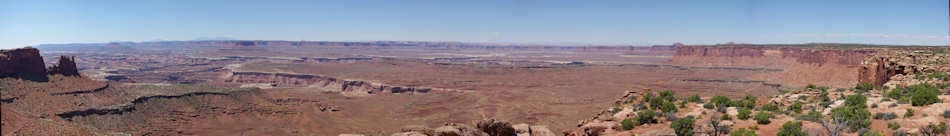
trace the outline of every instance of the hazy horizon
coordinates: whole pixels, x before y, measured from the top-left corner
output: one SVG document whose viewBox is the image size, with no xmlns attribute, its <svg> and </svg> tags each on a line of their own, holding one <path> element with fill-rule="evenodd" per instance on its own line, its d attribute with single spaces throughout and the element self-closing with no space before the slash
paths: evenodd
<svg viewBox="0 0 950 136">
<path fill-rule="evenodd" d="M 761 44 L 848 43 L 890 45 L 950 45 L 948 1 L 933 0 L 913 1 L 820 1 L 816 0 L 796 1 L 588 1 L 393 1 L 283 1 L 279 2 L 253 1 L 30 1 L 12 0 L 0 2 L 0 48 L 14 48 L 44 44 L 87 43 L 104 43 L 118 41 L 140 42 L 161 40 L 180 41 L 208 38 L 224 38 L 246 40 L 327 41 L 451 41 L 477 43 L 507 43 L 577 45 L 666 45 L 679 42 L 691 45 L 704 45 L 729 42 Z"/>
</svg>

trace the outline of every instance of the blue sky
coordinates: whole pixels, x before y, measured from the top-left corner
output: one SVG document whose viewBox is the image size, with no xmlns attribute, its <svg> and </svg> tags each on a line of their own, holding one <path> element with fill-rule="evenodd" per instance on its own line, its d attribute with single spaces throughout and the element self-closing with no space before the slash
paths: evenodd
<svg viewBox="0 0 950 136">
<path fill-rule="evenodd" d="M 379 40 L 440 41 L 586 44 L 647 45 L 681 42 L 688 44 L 710 44 L 730 42 L 759 43 L 798 43 L 817 42 L 895 44 L 949 45 L 948 0 L 817 0 L 734 0 L 714 1 L 706 0 L 684 1 L 669 0 L 589 1 L 531 1 L 507 0 L 449 1 L 441 0 L 423 1 L 411 0 L 365 1 L 360 0 L 284 1 L 138 0 L 91 0 L 87 1 L 67 0 L 0 0 L 0 48 L 11 48 L 50 43 L 81 43 L 123 41 L 190 40 L 202 37 L 225 37 L 248 40 L 310 40 L 333 41 L 372 41 Z"/>
</svg>

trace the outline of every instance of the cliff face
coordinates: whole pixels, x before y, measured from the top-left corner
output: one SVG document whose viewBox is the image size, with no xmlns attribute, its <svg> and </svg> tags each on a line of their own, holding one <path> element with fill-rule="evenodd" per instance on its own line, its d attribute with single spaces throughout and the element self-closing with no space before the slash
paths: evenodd
<svg viewBox="0 0 950 136">
<path fill-rule="evenodd" d="M 25 48 L 6 50 L 0 50 L 0 78 L 10 77 L 42 82 L 48 81 L 47 74 L 60 74 L 68 76 L 80 76 L 73 58 L 68 58 L 62 55 L 58 66 L 53 66 L 48 69 L 46 69 L 42 56 L 40 56 L 39 50 L 34 48 L 27 47 Z"/>
<path fill-rule="evenodd" d="M 895 64 L 890 62 L 888 58 L 882 58 L 877 57 L 873 58 L 869 58 L 862 66 L 859 72 L 859 83 L 872 83 L 876 85 L 882 85 L 887 81 L 889 77 L 899 74 L 903 74 L 903 67 L 898 68 L 898 66 L 894 66 Z"/>
<path fill-rule="evenodd" d="M 15 49 L 9 50 L 0 50 L 0 78 L 8 77 L 12 77 L 35 81 L 46 81 L 49 79 L 45 76 L 47 72 L 46 70 L 43 59 L 40 55 L 39 50 L 32 48 L 28 47 L 26 48 Z"/>
<path fill-rule="evenodd" d="M 751 80 L 759 80 L 791 86 L 802 86 L 809 84 L 828 85 L 834 87 L 847 87 L 852 86 L 859 82 L 859 71 L 864 60 L 879 51 L 875 49 L 856 49 L 813 47 L 779 46 L 749 45 L 727 45 L 723 46 L 682 46 L 678 47 L 672 58 L 668 63 L 676 65 L 720 66 L 727 67 L 756 67 L 780 69 L 783 71 L 751 76 Z"/>
<path fill-rule="evenodd" d="M 363 81 L 353 81 L 315 75 L 290 74 L 284 73 L 243 72 L 233 72 L 230 78 L 225 80 L 225 82 L 240 83 L 267 83 L 275 87 L 306 87 L 320 89 L 318 90 L 329 92 L 340 92 L 345 95 L 354 96 L 365 95 L 383 92 L 396 93 L 416 92 L 425 93 L 434 90 L 431 88 L 426 88 L 408 87 L 379 84 Z"/>
<path fill-rule="evenodd" d="M 795 65 L 794 63 L 790 63 L 778 61 L 746 61 L 752 59 L 790 59 L 799 64 L 809 64 L 816 65 L 835 64 L 853 66 L 859 65 L 867 57 L 875 52 L 874 50 L 852 49 L 854 50 L 840 49 L 815 49 L 803 48 L 781 47 L 746 45 L 738 46 L 684 46 L 678 47 L 671 62 L 676 63 L 688 64 L 693 63 L 716 65 L 753 66 L 769 65 L 773 66 L 778 65 Z"/>
</svg>

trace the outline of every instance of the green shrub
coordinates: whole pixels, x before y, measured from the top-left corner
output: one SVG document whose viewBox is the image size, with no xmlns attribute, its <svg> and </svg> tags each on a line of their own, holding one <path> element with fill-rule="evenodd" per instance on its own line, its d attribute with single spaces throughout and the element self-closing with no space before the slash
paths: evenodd
<svg viewBox="0 0 950 136">
<path fill-rule="evenodd" d="M 756 98 L 755 96 L 750 95 L 746 95 L 744 98 L 737 102 L 734 103 L 738 104 L 734 106 L 738 107 L 753 108 L 755 108 Z"/>
<path fill-rule="evenodd" d="M 947 125 L 945 122 L 941 122 L 938 124 L 933 124 L 932 122 L 920 129 L 920 133 L 926 136 L 933 136 L 937 135 L 946 134 L 947 132 Z"/>
<path fill-rule="evenodd" d="M 873 117 L 873 119 L 884 120 L 889 120 L 897 118 L 897 116 L 896 114 L 892 112 L 887 112 L 889 113 L 875 113 Z"/>
<path fill-rule="evenodd" d="M 915 90 L 912 96 L 911 97 L 911 102 L 913 106 L 921 106 L 928 105 L 939 102 L 940 101 L 938 97 L 937 96 L 939 93 L 937 89 L 933 87 L 928 84 L 922 84 L 918 85 L 912 86 L 910 87 Z"/>
<path fill-rule="evenodd" d="M 807 84 L 805 88 L 810 89 L 817 89 L 817 86 L 813 84 Z"/>
<path fill-rule="evenodd" d="M 737 129 L 732 131 L 729 136 L 758 136 L 755 132 L 754 130 L 748 130 L 744 128 L 739 128 Z"/>
<path fill-rule="evenodd" d="M 937 96 L 939 93 L 939 89 L 936 87 L 929 84 L 921 83 L 923 84 L 919 84 L 910 86 L 902 88 L 895 88 L 886 94 L 887 97 L 898 100 L 903 103 L 910 102 L 914 106 L 920 106 L 929 105 L 940 101 Z"/>
<path fill-rule="evenodd" d="M 693 126 L 696 120 L 691 117 L 687 117 L 687 118 L 680 119 L 673 122 L 670 126 L 675 132 L 677 136 L 693 136 L 694 132 L 693 131 Z"/>
<path fill-rule="evenodd" d="M 905 118 L 913 117 L 915 114 L 913 110 L 911 109 L 906 109 L 906 111 L 904 115 L 904 119 Z"/>
<path fill-rule="evenodd" d="M 942 117 L 950 119 L 950 110 L 945 110 L 941 115 Z"/>
<path fill-rule="evenodd" d="M 657 120 L 654 118 L 658 115 L 655 112 L 649 109 L 646 110 L 638 112 L 636 118 L 635 116 L 636 124 L 639 125 L 650 123 L 657 123 Z"/>
<path fill-rule="evenodd" d="M 807 136 L 807 132 L 803 131 L 801 127 L 802 127 L 802 122 L 794 121 L 791 121 L 784 123 L 777 134 L 775 135 L 780 136 Z"/>
<path fill-rule="evenodd" d="M 702 101 L 701 97 L 697 94 L 696 94 L 692 96 L 689 96 L 687 99 L 688 102 L 701 103 L 702 103 Z"/>
<path fill-rule="evenodd" d="M 900 124 L 899 124 L 895 122 L 889 122 L 887 125 L 887 127 L 893 130 L 897 130 L 898 129 L 901 127 Z"/>
<path fill-rule="evenodd" d="M 856 90 L 860 90 L 864 91 L 873 90 L 874 86 L 875 88 L 874 84 L 870 83 L 859 83 L 861 84 L 857 84 L 855 87 Z"/>
<path fill-rule="evenodd" d="M 776 112 L 780 109 L 779 108 L 777 105 L 769 103 L 770 104 L 764 104 L 761 109 L 767 111 Z"/>
<path fill-rule="evenodd" d="M 732 102 L 733 101 L 729 98 L 725 96 L 719 95 L 717 95 L 712 98 L 711 98 L 710 102 L 714 104 L 715 104 L 716 107 L 729 107 Z"/>
<path fill-rule="evenodd" d="M 630 130 L 634 128 L 637 124 L 631 119 L 628 118 L 628 119 L 621 120 L 623 121 L 621 123 L 623 130 Z"/>
<path fill-rule="evenodd" d="M 657 97 L 652 93 L 646 93 L 642 96 L 642 98 L 643 96 L 642 101 L 646 102 L 650 102 L 654 97 Z"/>
<path fill-rule="evenodd" d="M 793 111 L 797 113 L 801 113 L 802 111 L 802 105 L 804 105 L 800 102 L 796 102 L 798 101 L 795 102 L 787 108 L 789 109 L 787 110 Z"/>
<path fill-rule="evenodd" d="M 886 93 L 886 97 L 891 99 L 900 100 L 904 95 L 903 88 L 896 88 L 892 89 Z"/>
<path fill-rule="evenodd" d="M 844 106 L 832 109 L 831 118 L 833 119 L 846 121 L 849 127 L 851 132 L 853 132 L 863 128 L 868 128 L 872 122 L 870 121 L 871 113 L 867 109 L 859 106 Z"/>
<path fill-rule="evenodd" d="M 665 91 L 660 91 L 659 96 L 660 98 L 664 100 L 669 101 L 671 102 L 676 100 L 675 95 L 671 90 L 663 90 Z"/>
<path fill-rule="evenodd" d="M 737 115 L 736 115 L 738 119 L 745 120 L 746 120 L 750 118 L 752 113 L 752 110 L 745 108 L 743 108 L 739 110 Z"/>
<path fill-rule="evenodd" d="M 854 94 L 856 95 L 850 95 L 847 97 L 846 98 L 845 102 L 845 106 L 854 107 L 866 108 L 867 107 L 866 102 L 867 104 L 867 100 L 866 96 L 858 94 Z"/>
<path fill-rule="evenodd" d="M 805 115 L 799 116 L 795 119 L 808 121 L 815 122 L 820 122 L 823 118 L 821 113 L 817 111 L 812 111 Z"/>
<path fill-rule="evenodd" d="M 758 124 L 768 124 L 770 123 L 771 113 L 765 112 L 758 112 L 754 118 Z"/>
<path fill-rule="evenodd" d="M 665 113 L 675 113 L 677 110 L 677 108 L 673 102 L 665 101 L 663 101 L 660 107 L 660 110 Z"/>
</svg>

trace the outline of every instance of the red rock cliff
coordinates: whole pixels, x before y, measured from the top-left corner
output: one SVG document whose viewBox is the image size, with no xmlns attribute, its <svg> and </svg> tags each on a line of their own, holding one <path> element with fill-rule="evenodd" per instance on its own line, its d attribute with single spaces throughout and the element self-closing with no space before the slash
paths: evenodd
<svg viewBox="0 0 950 136">
<path fill-rule="evenodd" d="M 45 76 L 47 71 L 46 71 L 43 59 L 40 55 L 39 50 L 29 47 L 24 48 L 7 50 L 0 50 L 0 78 L 11 77 L 19 78 L 28 80 L 39 81 L 46 81 L 49 79 Z"/>
<path fill-rule="evenodd" d="M 753 75 L 748 79 L 766 81 L 770 83 L 775 83 L 792 86 L 802 86 L 809 84 L 827 85 L 834 87 L 846 87 L 853 86 L 859 82 L 859 72 L 863 60 L 878 51 L 877 49 L 841 47 L 786 46 L 772 45 L 719 45 L 717 46 L 682 46 L 678 47 L 672 58 L 668 63 L 676 65 L 742 67 L 756 67 L 782 69 L 782 71 Z"/>
<path fill-rule="evenodd" d="M 873 57 L 875 58 L 870 58 L 864 63 L 859 71 L 859 83 L 872 83 L 879 86 L 882 85 L 888 81 L 890 77 L 899 74 L 906 74 L 905 72 L 906 66 L 900 66 L 888 58 L 882 57 Z"/>
<path fill-rule="evenodd" d="M 67 76 L 80 76 L 75 62 L 74 63 L 75 57 L 71 57 L 61 56 L 58 65 L 53 66 L 49 67 L 48 72 L 48 74 L 52 75 L 55 74 L 59 74 Z"/>
<path fill-rule="evenodd" d="M 689 64 L 703 64 L 727 66 L 734 66 L 793 65 L 794 63 L 771 61 L 751 61 L 743 59 L 789 59 L 793 60 L 799 64 L 815 64 L 813 65 L 836 64 L 854 66 L 860 65 L 863 60 L 876 51 L 867 49 L 830 49 L 795 47 L 774 46 L 754 45 L 730 45 L 726 46 L 684 46 L 678 47 L 670 63 Z"/>
<path fill-rule="evenodd" d="M 39 50 L 29 47 L 24 48 L 7 50 L 0 50 L 0 78 L 13 77 L 28 80 L 44 82 L 49 79 L 45 76 L 48 74 L 60 74 L 68 76 L 79 76 L 78 70 L 73 58 L 69 58 L 62 56 L 57 66 L 53 66 L 48 69 L 46 69 L 42 56 L 40 56 Z"/>
</svg>

